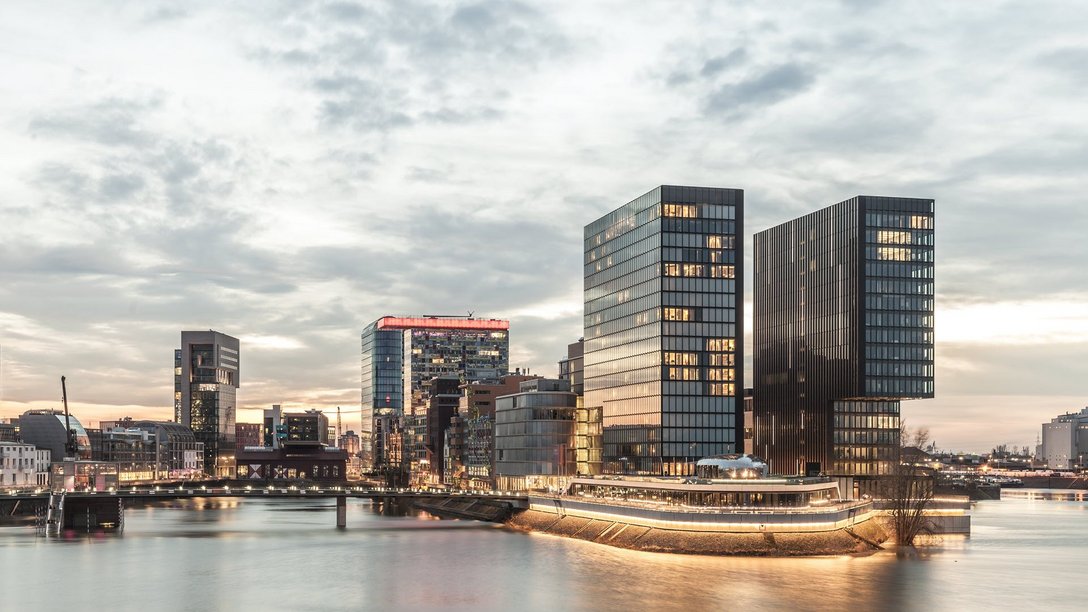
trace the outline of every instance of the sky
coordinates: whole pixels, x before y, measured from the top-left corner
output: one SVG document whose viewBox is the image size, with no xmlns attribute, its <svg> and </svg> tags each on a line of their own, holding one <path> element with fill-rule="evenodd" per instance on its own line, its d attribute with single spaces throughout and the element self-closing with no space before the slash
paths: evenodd
<svg viewBox="0 0 1088 612">
<path fill-rule="evenodd" d="M 926 426 L 941 449 L 982 452 L 1002 443 L 1034 446 L 1042 421 L 1088 405 L 1088 117 L 1088 6 L 1065 2 L 442 2 L 3 2 L 0 11 L 0 418 L 60 405 L 59 376 L 67 375 L 71 409 L 85 424 L 125 416 L 171 418 L 173 353 L 182 329 L 215 329 L 242 339 L 239 421 L 255 421 L 267 406 L 344 408 L 345 428 L 358 421 L 360 330 L 386 314 L 468 314 L 511 319 L 511 366 L 553 375 L 568 343 L 582 335 L 582 227 L 661 183 L 745 189 L 746 230 L 753 233 L 861 193 L 936 199 L 936 399 L 904 402 L 907 425 Z"/>
</svg>

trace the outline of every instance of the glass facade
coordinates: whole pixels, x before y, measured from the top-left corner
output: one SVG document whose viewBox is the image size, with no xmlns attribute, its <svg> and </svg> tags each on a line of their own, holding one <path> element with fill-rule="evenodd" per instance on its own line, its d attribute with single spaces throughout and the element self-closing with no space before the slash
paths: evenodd
<svg viewBox="0 0 1088 612">
<path fill-rule="evenodd" d="M 503 477 L 518 476 L 573 476 L 577 473 L 576 444 L 575 436 L 577 412 L 577 395 L 566 390 L 570 386 L 564 381 L 550 381 L 539 379 L 522 384 L 526 386 L 534 386 L 534 390 L 497 398 L 496 405 L 494 436 L 496 474 L 502 487 Z"/>
<path fill-rule="evenodd" d="M 364 462 L 369 465 L 387 464 L 388 425 L 378 436 L 375 420 L 382 415 L 403 416 L 411 407 L 413 395 L 422 394 L 424 382 L 435 378 L 452 376 L 465 381 L 497 378 L 507 372 L 509 355 L 509 323 L 503 320 L 444 317 L 383 317 L 365 328 L 361 337 L 361 438 Z"/>
<path fill-rule="evenodd" d="M 754 452 L 767 460 L 773 472 L 790 474 L 826 472 L 847 476 L 887 473 L 898 452 L 899 399 L 933 397 L 934 201 L 924 199 L 859 196 L 756 234 L 754 265 Z"/>
<path fill-rule="evenodd" d="M 239 340 L 216 331 L 182 331 L 181 336 L 181 349 L 175 351 L 175 417 L 178 422 L 192 429 L 197 441 L 203 443 L 205 471 L 209 474 L 228 477 L 235 473 L 234 454 L 235 450 L 236 392 L 239 385 Z"/>
<path fill-rule="evenodd" d="M 743 253 L 743 191 L 732 189 L 661 186 L 585 227 L 585 312 L 584 369 L 585 407 L 602 409 L 603 472 L 672 475 L 691 475 L 698 458 L 734 452 L 737 441 L 737 408 L 740 403 L 743 347 L 738 329 L 744 300 L 737 300 L 737 287 L 744 287 L 738 253 Z"/>
</svg>

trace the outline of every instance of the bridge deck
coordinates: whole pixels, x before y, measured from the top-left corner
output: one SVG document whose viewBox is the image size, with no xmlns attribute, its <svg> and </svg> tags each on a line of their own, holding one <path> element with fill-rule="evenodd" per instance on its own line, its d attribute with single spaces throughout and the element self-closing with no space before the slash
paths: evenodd
<svg viewBox="0 0 1088 612">
<path fill-rule="evenodd" d="M 217 487 L 189 486 L 185 487 L 126 487 L 112 491 L 70 491 L 64 493 L 67 499 L 114 497 L 137 500 L 200 498 L 249 498 L 332 499 L 336 498 L 373 499 L 441 499 L 454 498 L 522 502 L 527 501 L 527 496 L 511 492 L 445 492 L 395 488 L 325 487 Z M 31 500 L 49 500 L 50 491 L 45 490 L 32 492 L 12 492 L 7 495 L 0 495 L 0 499 L 33 501 Z"/>
</svg>

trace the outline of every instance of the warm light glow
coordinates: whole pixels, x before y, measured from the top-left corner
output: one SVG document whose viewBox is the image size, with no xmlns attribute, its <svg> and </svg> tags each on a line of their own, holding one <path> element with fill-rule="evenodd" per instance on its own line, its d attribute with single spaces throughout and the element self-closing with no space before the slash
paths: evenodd
<svg viewBox="0 0 1088 612">
<path fill-rule="evenodd" d="M 384 317 L 377 322 L 377 329 L 454 329 L 477 330 L 509 330 L 509 321 L 496 319 L 463 319 L 428 317 Z"/>
</svg>

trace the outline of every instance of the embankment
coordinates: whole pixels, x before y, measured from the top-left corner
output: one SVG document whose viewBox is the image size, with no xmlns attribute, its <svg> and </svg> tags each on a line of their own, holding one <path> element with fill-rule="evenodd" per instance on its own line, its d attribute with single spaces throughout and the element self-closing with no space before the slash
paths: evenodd
<svg viewBox="0 0 1088 612">
<path fill-rule="evenodd" d="M 780 531 L 768 526 L 762 531 L 735 531 L 675 528 L 640 524 L 635 520 L 614 520 L 554 513 L 530 509 L 513 514 L 506 522 L 508 526 L 523 531 L 548 533 L 639 551 L 713 555 L 794 556 L 836 555 L 869 552 L 878 549 L 880 544 L 888 539 L 888 534 L 877 520 L 862 520 L 848 527 L 844 526 L 821 531 Z"/>
</svg>

